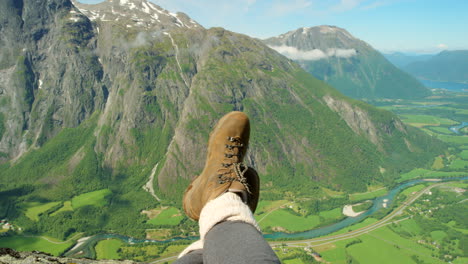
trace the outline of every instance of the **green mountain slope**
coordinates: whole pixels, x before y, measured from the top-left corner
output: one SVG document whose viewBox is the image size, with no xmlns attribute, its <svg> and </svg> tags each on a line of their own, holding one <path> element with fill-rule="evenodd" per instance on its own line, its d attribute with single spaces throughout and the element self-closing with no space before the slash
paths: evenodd
<svg viewBox="0 0 468 264">
<path fill-rule="evenodd" d="M 301 28 L 263 41 L 269 46 L 295 61 L 308 72 L 339 90 L 346 95 L 355 98 L 363 99 L 382 98 L 419 98 L 431 94 L 426 88 L 413 77 L 397 68 L 386 60 L 382 54 L 375 50 L 368 44 L 354 37 L 345 30 L 337 27 L 329 26 L 320 26 L 308 28 Z"/>
<path fill-rule="evenodd" d="M 403 69 L 415 76 L 422 79 L 426 79 L 436 81 L 461 82 L 468 83 L 468 50 L 460 50 L 456 51 L 444 51 L 434 56 L 430 60 L 414 62 L 404 67 Z"/>
<path fill-rule="evenodd" d="M 149 225 L 140 210 L 156 207 L 160 202 L 179 206 L 184 188 L 203 168 L 209 131 L 219 118 L 228 111 L 237 110 L 245 111 L 252 119 L 251 144 L 247 162 L 257 168 L 265 184 L 277 191 L 293 190 L 301 195 L 312 195 L 319 186 L 349 192 L 364 191 L 369 184 L 390 184 L 398 172 L 429 162 L 443 148 L 440 142 L 402 124 L 395 115 L 344 96 L 336 90 L 302 70 L 298 65 L 270 49 L 260 41 L 219 28 L 205 29 L 183 14 L 173 14 L 147 1 L 109 1 L 96 5 L 73 4 L 67 0 L 57 0 L 39 4 L 26 2 L 20 7 L 12 0 L 0 4 L 0 14 L 9 16 L 2 23 L 1 43 L 13 43 L 21 39 L 21 45 L 0 49 L 2 61 L 0 72 L 3 79 L 0 110 L 5 124 L 0 149 L 4 154 L 0 172 L 1 217 L 12 218 L 28 231 L 39 233 L 48 232 L 61 239 L 76 231 L 91 233 L 106 229 L 139 236 Z M 106 194 L 80 207 L 73 205 L 81 193 Z M 30 202 L 46 203 L 59 200 L 60 205 L 40 212 Z M 35 209 L 40 221 L 36 223 L 24 213 Z"/>
</svg>

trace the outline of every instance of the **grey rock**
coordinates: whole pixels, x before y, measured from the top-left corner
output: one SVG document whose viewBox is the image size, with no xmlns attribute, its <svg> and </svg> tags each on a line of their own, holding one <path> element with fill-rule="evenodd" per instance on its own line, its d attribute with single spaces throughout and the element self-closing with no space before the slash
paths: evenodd
<svg viewBox="0 0 468 264">
<path fill-rule="evenodd" d="M 120 263 L 125 264 L 132 264 L 136 262 L 126 260 L 122 261 L 116 260 L 103 260 L 77 259 L 70 258 L 58 257 L 53 256 L 46 253 L 36 251 L 30 252 L 19 252 L 9 248 L 0 248 L 0 263 L 17 264 L 52 264 L 50 263 L 65 264 L 73 263 L 82 264 L 91 264 L 95 263 L 106 264 L 116 264 Z"/>
</svg>

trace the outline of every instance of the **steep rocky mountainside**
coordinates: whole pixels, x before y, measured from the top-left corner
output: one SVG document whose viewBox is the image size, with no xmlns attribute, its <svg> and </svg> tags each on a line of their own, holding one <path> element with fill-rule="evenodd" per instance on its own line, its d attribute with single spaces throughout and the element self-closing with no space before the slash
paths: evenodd
<svg viewBox="0 0 468 264">
<path fill-rule="evenodd" d="M 139 217 L 141 209 L 155 206 L 155 197 L 178 203 L 185 187 L 193 176 L 201 171 L 204 163 L 208 133 L 219 118 L 228 111 L 237 110 L 245 111 L 252 119 L 251 144 L 247 162 L 257 168 L 265 183 L 278 189 L 289 189 L 304 193 L 320 185 L 344 191 L 363 191 L 371 183 L 390 183 L 396 173 L 428 162 L 441 148 L 440 143 L 415 129 L 405 126 L 393 114 L 349 98 L 302 70 L 299 66 L 257 40 L 219 28 L 205 29 L 184 14 L 173 14 L 145 0 L 112 0 L 96 5 L 86 5 L 63 0 L 5 0 L 0 2 L 0 120 L 2 124 L 0 146 L 1 157 L 0 174 L 0 216 L 24 219 L 23 227 L 28 221 L 15 204 L 19 196 L 22 201 L 64 201 L 78 194 L 104 188 L 112 190 L 109 208 L 92 211 L 97 223 L 89 224 L 85 228 L 99 230 L 106 226 L 114 231 L 123 225 L 136 226 L 133 216 Z M 89 212 L 84 209 L 66 213 L 74 220 Z"/>
<path fill-rule="evenodd" d="M 344 29 L 332 26 L 316 26 L 318 27 L 302 28 L 264 40 L 269 46 L 300 64 L 306 71 L 336 88 L 346 95 L 355 98 L 363 99 L 386 98 L 419 98 L 431 94 L 424 86 L 411 76 L 397 68 L 387 61 L 385 57 L 365 42 L 356 38 Z"/>
</svg>

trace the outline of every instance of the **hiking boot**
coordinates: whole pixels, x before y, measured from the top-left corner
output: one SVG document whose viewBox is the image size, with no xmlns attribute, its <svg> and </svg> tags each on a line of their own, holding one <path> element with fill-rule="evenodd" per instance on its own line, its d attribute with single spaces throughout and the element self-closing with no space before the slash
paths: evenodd
<svg viewBox="0 0 468 264">
<path fill-rule="evenodd" d="M 239 195 L 254 213 L 257 205 L 259 194 L 259 178 L 254 169 L 248 167 L 242 163 L 247 149 L 250 131 L 250 126 L 248 117 L 243 112 L 230 112 L 220 119 L 210 135 L 205 166 L 201 174 L 193 179 L 191 183 L 187 188 L 184 194 L 183 201 L 183 206 L 187 216 L 195 220 L 199 219 L 200 213 L 205 204 L 209 201 L 216 198 L 226 192 L 233 192 Z"/>
</svg>

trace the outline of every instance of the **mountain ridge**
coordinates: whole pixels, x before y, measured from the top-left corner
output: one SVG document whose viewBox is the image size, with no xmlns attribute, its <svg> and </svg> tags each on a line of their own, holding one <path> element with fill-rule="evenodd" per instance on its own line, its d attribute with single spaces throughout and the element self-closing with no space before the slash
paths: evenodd
<svg viewBox="0 0 468 264">
<path fill-rule="evenodd" d="M 431 54 L 424 54 L 418 55 L 408 54 L 400 52 L 396 52 L 392 53 L 382 53 L 386 59 L 402 70 L 404 70 L 404 67 L 411 63 L 418 61 L 425 61 L 429 59 L 435 55 Z"/>
<path fill-rule="evenodd" d="M 304 69 L 316 77 L 332 85 L 346 95 L 354 98 L 363 99 L 388 98 L 415 98 L 430 95 L 430 91 L 410 75 L 398 69 L 386 60 L 379 52 L 375 50 L 367 43 L 354 37 L 347 30 L 334 26 L 323 25 L 315 27 L 301 28 L 264 40 L 265 43 L 274 49 L 299 63 Z"/>
<path fill-rule="evenodd" d="M 468 74 L 466 70 L 468 66 L 468 50 L 457 50 L 455 51 L 443 51 L 433 56 L 429 59 L 424 61 L 419 61 L 408 64 L 402 69 L 419 78 L 435 81 L 457 82 L 468 83 Z"/>
</svg>

